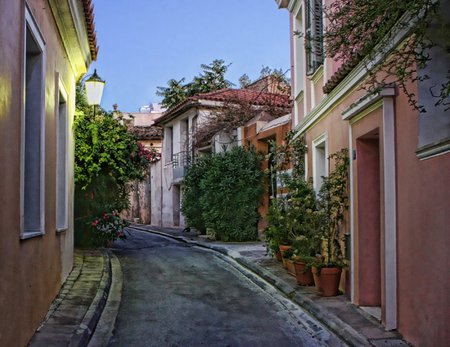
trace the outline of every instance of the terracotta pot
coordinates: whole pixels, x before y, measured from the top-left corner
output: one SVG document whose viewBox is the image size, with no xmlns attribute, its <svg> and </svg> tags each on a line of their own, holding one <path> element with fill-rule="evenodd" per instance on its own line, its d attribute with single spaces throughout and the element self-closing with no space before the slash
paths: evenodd
<svg viewBox="0 0 450 347">
<path fill-rule="evenodd" d="M 305 269 L 306 267 L 306 263 L 298 261 L 294 261 L 295 273 L 296 279 L 298 284 L 302 286 L 309 286 L 314 284 L 314 280 L 313 275 L 310 268 L 309 267 L 306 271 Z"/>
<path fill-rule="evenodd" d="M 284 252 L 285 251 L 291 248 L 293 246 L 287 245 L 279 245 L 279 247 L 280 253 L 282 257 L 283 267 L 286 268 L 287 268 L 286 262 L 283 256 Z"/>
<path fill-rule="evenodd" d="M 276 260 L 280 262 L 281 262 L 283 261 L 281 252 L 278 250 L 275 254 Z"/>
<path fill-rule="evenodd" d="M 313 275 L 313 278 L 316 289 L 320 294 L 322 291 L 320 280 L 320 277 L 317 272 L 318 271 L 316 267 L 312 267 L 311 271 Z"/>
<path fill-rule="evenodd" d="M 338 267 L 331 267 L 329 268 L 322 268 L 319 275 L 316 268 L 312 268 L 312 272 L 314 276 L 314 280 L 318 289 L 322 296 L 328 297 L 332 296 L 336 296 L 338 293 L 339 285 L 342 269 Z"/>
<path fill-rule="evenodd" d="M 293 276 L 296 276 L 295 269 L 294 261 L 289 259 L 287 259 L 285 260 L 286 264 L 286 268 L 289 274 Z"/>
</svg>

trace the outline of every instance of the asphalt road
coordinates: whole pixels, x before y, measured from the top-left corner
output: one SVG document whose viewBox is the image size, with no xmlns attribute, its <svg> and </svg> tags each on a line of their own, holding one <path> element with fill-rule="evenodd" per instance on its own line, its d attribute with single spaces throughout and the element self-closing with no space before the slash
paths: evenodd
<svg viewBox="0 0 450 347">
<path fill-rule="evenodd" d="M 321 344 L 306 331 L 296 317 L 274 296 L 256 285 L 231 265 L 210 252 L 175 241 L 141 231 L 132 231 L 126 241 L 116 243 L 114 251 L 121 263 L 123 274 L 122 298 L 113 334 L 109 346 L 234 346 L 254 347 L 259 346 L 320 346 Z"/>
</svg>

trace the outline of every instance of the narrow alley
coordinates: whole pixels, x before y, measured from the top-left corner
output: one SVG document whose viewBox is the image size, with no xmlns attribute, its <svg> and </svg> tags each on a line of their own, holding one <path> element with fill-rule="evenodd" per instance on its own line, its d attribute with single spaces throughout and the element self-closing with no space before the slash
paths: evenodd
<svg viewBox="0 0 450 347">
<path fill-rule="evenodd" d="M 117 241 L 113 252 L 119 257 L 123 273 L 122 298 L 113 335 L 108 346 L 288 346 L 324 346 L 326 341 L 320 340 L 326 336 L 330 338 L 327 345 L 340 346 L 338 339 L 325 331 L 318 331 L 322 336 L 318 339 L 311 336 L 302 325 L 298 317 L 299 309 L 285 302 L 277 295 L 262 289 L 246 277 L 233 266 L 209 251 L 145 232 L 130 229 L 130 234 L 126 241 Z"/>
</svg>

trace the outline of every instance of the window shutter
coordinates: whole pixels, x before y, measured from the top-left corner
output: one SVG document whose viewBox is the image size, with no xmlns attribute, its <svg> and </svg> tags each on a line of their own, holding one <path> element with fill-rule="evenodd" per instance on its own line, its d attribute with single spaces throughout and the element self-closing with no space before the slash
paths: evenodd
<svg viewBox="0 0 450 347">
<path fill-rule="evenodd" d="M 322 0 L 314 0 L 314 42 L 313 40 L 314 49 L 315 63 L 314 70 L 318 68 L 323 62 L 323 21 Z"/>
<path fill-rule="evenodd" d="M 306 71 L 308 75 L 314 73 L 314 62 L 313 55 L 314 57 L 313 29 L 313 22 L 314 16 L 312 12 L 311 1 L 315 0 L 305 0 L 305 22 L 306 26 L 305 37 L 306 64 Z"/>
</svg>

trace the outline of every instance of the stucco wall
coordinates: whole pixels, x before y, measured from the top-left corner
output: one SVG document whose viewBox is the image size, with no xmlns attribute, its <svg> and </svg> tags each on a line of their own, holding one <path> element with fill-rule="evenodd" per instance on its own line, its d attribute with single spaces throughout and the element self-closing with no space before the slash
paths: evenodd
<svg viewBox="0 0 450 347">
<path fill-rule="evenodd" d="M 151 225 L 162 226 L 162 202 L 163 204 L 162 195 L 162 169 L 163 161 L 161 160 L 150 166 L 150 181 L 151 189 L 150 187 L 151 197 L 151 214 L 150 223 Z"/>
<path fill-rule="evenodd" d="M 450 152 L 425 160 L 419 160 L 415 154 L 418 144 L 418 129 L 417 112 L 412 112 L 405 98 L 397 98 L 396 103 L 397 170 L 398 226 L 398 299 L 399 330 L 414 346 L 445 346 L 450 340 L 450 297 L 449 293 L 450 283 L 449 269 L 450 259 L 449 247 L 450 243 L 450 199 Z"/>
<path fill-rule="evenodd" d="M 23 58 L 23 44 L 25 1 L 0 1 L 0 162 L 2 172 L 0 176 L 1 205 L 0 214 L 0 271 L 1 275 L 0 288 L 0 346 L 25 346 L 47 312 L 48 308 L 58 291 L 62 282 L 71 270 L 73 261 L 73 203 L 73 164 L 69 164 L 69 206 L 68 211 L 69 229 L 61 233 L 57 233 L 55 216 L 56 202 L 56 132 L 55 107 L 58 90 L 57 74 L 68 92 L 69 126 L 71 130 L 75 97 L 74 93 L 75 81 L 74 73 L 69 65 L 47 1 L 41 0 L 28 0 L 28 4 L 45 41 L 46 49 L 45 74 L 45 205 L 45 234 L 25 240 L 20 240 L 21 172 L 21 130 Z M 69 131 L 69 163 L 73 163 L 73 135 Z"/>
</svg>

